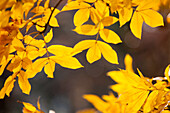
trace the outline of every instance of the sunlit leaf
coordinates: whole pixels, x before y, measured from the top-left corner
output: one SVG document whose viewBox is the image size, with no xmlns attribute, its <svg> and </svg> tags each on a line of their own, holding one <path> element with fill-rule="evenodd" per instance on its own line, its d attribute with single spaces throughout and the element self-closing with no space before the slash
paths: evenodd
<svg viewBox="0 0 170 113">
<path fill-rule="evenodd" d="M 113 50 L 111 46 L 106 43 L 105 43 L 101 41 L 97 41 L 97 44 L 104 58 L 109 62 L 114 64 L 118 64 L 118 60 L 117 53 Z"/>
<path fill-rule="evenodd" d="M 78 34 L 87 35 L 96 35 L 98 32 L 98 28 L 95 27 L 97 26 L 86 24 L 85 25 L 79 26 L 76 27 L 73 31 L 77 32 Z"/>
<path fill-rule="evenodd" d="M 28 80 L 27 76 L 24 71 L 21 70 L 17 76 L 18 76 L 18 83 L 23 93 L 30 95 L 28 94 L 30 94 L 31 86 Z"/>
<path fill-rule="evenodd" d="M 53 32 L 52 27 L 51 29 L 44 38 L 44 39 L 46 43 L 50 42 L 53 37 Z"/>
<path fill-rule="evenodd" d="M 86 22 L 87 21 L 88 21 L 90 13 L 90 10 L 87 8 L 83 9 L 81 9 L 76 12 L 74 16 L 74 24 L 75 26 L 79 26 Z"/>
<path fill-rule="evenodd" d="M 113 31 L 108 29 L 104 29 L 100 30 L 99 34 L 100 32 L 100 37 L 105 41 L 109 43 L 117 44 L 123 42 L 119 39 L 121 38 Z"/>
</svg>

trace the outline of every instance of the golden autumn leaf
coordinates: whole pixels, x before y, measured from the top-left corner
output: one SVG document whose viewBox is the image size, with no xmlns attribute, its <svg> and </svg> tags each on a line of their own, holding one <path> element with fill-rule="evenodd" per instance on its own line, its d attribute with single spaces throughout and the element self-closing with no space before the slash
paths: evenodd
<svg viewBox="0 0 170 113">
<path fill-rule="evenodd" d="M 114 64 L 118 64 L 118 59 L 117 54 L 112 48 L 110 45 L 101 41 L 97 41 L 98 46 L 104 58 L 109 62 Z"/>
<path fill-rule="evenodd" d="M 59 25 L 57 19 L 54 17 L 61 11 L 57 9 L 55 9 L 53 13 L 49 22 L 49 25 L 53 27 L 59 27 Z"/>
<path fill-rule="evenodd" d="M 89 49 L 86 56 L 89 62 L 89 63 L 93 63 L 95 61 L 100 59 L 101 57 L 101 53 L 105 59 L 109 62 L 114 64 L 118 64 L 118 62 L 117 53 L 113 50 L 111 46 L 106 43 L 102 42 L 103 41 L 89 40 L 84 40 L 82 41 L 81 41 L 75 45 L 73 49 L 73 53 L 76 52 L 74 53 L 78 53 L 84 50 Z"/>
<path fill-rule="evenodd" d="M 132 66 L 133 61 L 132 57 L 128 54 L 127 53 L 124 59 L 125 67 L 125 69 L 129 71 L 134 72 L 133 69 L 133 64 Z"/>
<path fill-rule="evenodd" d="M 144 110 L 143 109 L 144 113 L 147 113 L 154 109 L 154 105 L 157 98 L 159 92 L 157 91 L 159 90 L 155 90 L 151 92 L 151 93 L 148 97 L 146 103 L 145 103 L 143 108 Z"/>
<path fill-rule="evenodd" d="M 48 78 L 54 78 L 53 73 L 55 69 L 55 62 L 49 59 L 48 62 L 44 67 L 44 71 L 47 75 Z"/>
<path fill-rule="evenodd" d="M 23 6 L 22 6 L 25 13 L 25 17 L 27 17 L 28 14 L 31 9 L 34 5 L 34 3 L 30 2 L 26 2 L 26 4 L 25 2 Z"/>
<path fill-rule="evenodd" d="M 105 42 L 110 43 L 117 44 L 123 42 L 119 39 L 121 38 L 113 31 L 108 29 L 103 29 L 99 31 L 100 36 Z"/>
<path fill-rule="evenodd" d="M 24 57 L 22 60 L 22 68 L 24 69 L 28 69 L 32 64 L 32 60 L 27 57 Z"/>
<path fill-rule="evenodd" d="M 18 51 L 24 51 L 25 49 L 24 45 L 23 44 L 19 39 L 15 38 L 14 38 L 12 42 L 12 46 Z"/>
<path fill-rule="evenodd" d="M 14 84 L 16 80 L 15 80 L 17 73 L 14 73 L 14 74 L 10 76 L 7 78 L 3 87 L 0 91 L 0 99 L 3 99 L 5 96 L 5 94 L 9 97 L 12 90 L 14 86 Z"/>
<path fill-rule="evenodd" d="M 94 4 L 96 9 L 99 14 L 101 18 L 104 17 L 110 16 L 109 15 L 109 8 L 106 4 L 105 2 L 101 1 L 96 1 Z"/>
<path fill-rule="evenodd" d="M 35 46 L 39 48 L 46 46 L 45 45 L 44 41 L 40 39 L 41 40 L 38 40 L 33 38 L 29 35 L 25 35 L 24 40 L 24 41 L 26 44 Z"/>
<path fill-rule="evenodd" d="M 74 69 L 82 68 L 83 67 L 79 61 L 75 58 L 70 56 L 65 56 L 61 57 L 55 56 L 51 56 L 50 59 L 54 61 L 56 63 L 62 66 L 63 67 L 67 68 Z"/>
<path fill-rule="evenodd" d="M 1 12 L 0 10 L 0 27 L 4 27 L 8 25 L 9 19 L 10 15 L 11 17 L 12 12 L 10 11 L 6 11 L 2 10 Z"/>
<path fill-rule="evenodd" d="M 132 32 L 136 37 L 141 38 L 142 32 L 142 28 L 141 30 L 143 23 L 143 19 L 141 15 L 139 13 L 135 12 L 134 13 L 132 19 L 131 18 L 130 28 Z"/>
<path fill-rule="evenodd" d="M 1 0 L 0 3 L 0 10 L 11 7 L 16 1 L 17 0 Z"/>
<path fill-rule="evenodd" d="M 22 70 L 18 73 L 17 77 L 18 75 L 18 83 L 23 93 L 24 93 L 29 95 L 31 90 L 31 86 L 28 80 L 27 74 L 23 71 Z"/>
<path fill-rule="evenodd" d="M 30 111 L 33 112 L 37 111 L 36 110 L 36 107 L 31 104 L 26 102 L 22 102 L 25 108 Z"/>
<path fill-rule="evenodd" d="M 65 11 L 78 9 L 83 8 L 87 8 L 91 7 L 88 3 L 75 1 L 72 1 L 68 3 L 63 7 L 62 11 Z"/>
<path fill-rule="evenodd" d="M 51 27 L 51 29 L 46 35 L 44 38 L 45 42 L 47 43 L 51 41 L 53 37 L 53 29 Z"/>
<path fill-rule="evenodd" d="M 137 38 L 141 39 L 142 30 L 142 26 L 143 22 L 144 22 L 150 26 L 152 27 L 163 26 L 164 26 L 163 17 L 157 12 L 152 9 L 149 8 L 152 8 L 152 2 L 150 0 L 148 1 L 142 1 L 136 9 L 136 10 L 133 15 L 131 20 L 130 27 L 132 32 Z"/>
<path fill-rule="evenodd" d="M 170 74 L 170 63 L 166 68 L 164 72 L 165 77 L 167 78 L 168 82 L 170 82 L 170 76 L 169 78 Z"/>
<path fill-rule="evenodd" d="M 33 78 L 37 73 L 42 71 L 43 67 L 45 66 L 48 61 L 48 58 L 40 58 L 38 59 L 34 62 L 33 62 L 31 67 L 30 68 L 26 70 L 26 74 L 28 75 L 28 78 Z"/>
<path fill-rule="evenodd" d="M 9 62 L 13 57 L 13 55 L 9 55 L 7 60 L 5 57 L 5 55 L 3 58 L 0 64 L 1 65 L 0 70 L 0 77 L 3 73 L 5 68 Z"/>
<path fill-rule="evenodd" d="M 22 102 L 18 101 L 18 102 L 23 104 L 24 105 L 23 110 L 22 108 L 23 113 L 44 113 L 40 108 L 39 98 L 38 97 L 37 103 L 37 107 L 27 102 Z"/>
<path fill-rule="evenodd" d="M 59 57 L 66 56 L 72 56 L 72 54 L 73 48 L 61 45 L 52 45 L 47 48 L 50 53 L 54 54 L 54 55 Z"/>
<path fill-rule="evenodd" d="M 90 14 L 90 9 L 88 8 L 84 8 L 86 9 L 80 9 L 75 13 L 74 18 L 74 24 L 75 26 L 79 26 L 86 22 L 87 21 L 88 21 Z"/>
<path fill-rule="evenodd" d="M 22 60 L 20 57 L 16 56 L 11 60 L 11 62 L 7 67 L 8 70 L 12 72 L 17 72 L 21 70 L 22 64 L 21 66 Z"/>
<path fill-rule="evenodd" d="M 82 51 L 87 49 L 91 47 L 95 44 L 96 40 L 85 40 L 78 42 L 73 48 L 73 53 L 78 53 L 82 52 Z"/>
<path fill-rule="evenodd" d="M 86 56 L 88 62 L 91 63 L 92 63 L 100 59 L 101 59 L 101 52 L 97 44 L 93 44 L 93 46 L 88 49 Z"/>
<path fill-rule="evenodd" d="M 23 19 L 23 14 L 24 12 L 23 7 L 21 2 L 17 2 L 17 3 L 13 5 L 12 10 L 11 8 L 12 13 L 11 17 L 14 19 Z"/>
<path fill-rule="evenodd" d="M 95 25 L 84 24 L 86 25 L 77 26 L 73 31 L 77 32 L 78 34 L 87 35 L 96 35 L 98 32 L 98 27 L 97 29 Z"/>
<path fill-rule="evenodd" d="M 104 17 L 101 22 L 103 22 L 101 23 L 105 26 L 109 26 L 117 22 L 119 20 L 115 17 L 111 16 L 106 16 L 108 17 Z"/>
<path fill-rule="evenodd" d="M 131 8 L 129 9 L 128 7 L 124 7 L 118 10 L 119 16 L 120 27 L 122 27 L 124 24 L 130 20 L 133 12 L 133 9 Z"/>
<path fill-rule="evenodd" d="M 133 72 L 124 70 L 119 70 L 121 71 L 112 71 L 108 73 L 109 76 L 119 84 L 115 85 L 112 85 L 111 88 L 116 91 L 121 95 L 119 99 L 122 103 L 125 103 L 126 111 L 128 113 L 137 112 L 141 107 L 144 103 L 147 98 L 147 97 L 149 93 L 150 85 L 145 84 L 149 81 L 144 80 L 146 79 L 141 78 Z M 131 97 L 132 98 L 127 98 L 127 97 Z M 127 106 L 126 104 L 127 102 Z"/>
</svg>

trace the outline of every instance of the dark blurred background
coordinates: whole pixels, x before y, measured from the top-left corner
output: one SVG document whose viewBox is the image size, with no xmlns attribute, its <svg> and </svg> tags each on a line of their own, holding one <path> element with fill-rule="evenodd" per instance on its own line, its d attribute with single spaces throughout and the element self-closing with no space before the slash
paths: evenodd
<svg viewBox="0 0 170 113">
<path fill-rule="evenodd" d="M 119 27 L 119 22 L 110 27 L 109 28 L 115 31 L 122 39 L 123 43 L 116 45 L 110 44 L 117 53 L 119 57 L 119 65 L 114 65 L 109 63 L 103 58 L 96 62 L 92 64 L 88 63 L 85 57 L 86 51 L 83 52 L 75 56 L 79 59 L 79 60 L 84 66 L 84 68 L 74 70 L 63 68 L 56 64 L 56 69 L 54 73 L 55 77 L 52 79 L 47 78 L 44 72 L 38 73 L 35 78 L 29 80 L 32 86 L 31 94 L 29 96 L 22 93 L 16 82 L 13 90 L 10 97 L 6 96 L 4 100 L 0 100 L 0 113 L 21 113 L 23 106 L 19 103 L 17 103 L 17 100 L 29 102 L 35 105 L 39 96 L 40 96 L 40 102 L 42 110 L 48 113 L 49 110 L 53 110 L 57 113 L 74 113 L 79 110 L 91 107 L 91 105 L 85 100 L 82 97 L 83 94 L 96 94 L 100 96 L 108 93 L 110 85 L 114 84 L 115 82 L 105 75 L 108 71 L 115 70 L 119 68 L 124 68 L 124 57 L 128 52 L 133 58 L 133 63 L 134 69 L 139 68 L 145 76 L 150 77 L 163 76 L 164 70 L 166 66 L 170 63 L 170 24 L 167 23 L 166 18 L 170 10 L 167 6 L 162 6 L 159 11 L 164 17 L 165 26 L 163 27 L 152 28 L 144 23 L 143 28 L 142 39 L 140 40 L 134 37 L 129 28 L 129 23 L 120 28 Z M 96 37 L 90 36 L 91 37 L 79 35 L 71 30 L 74 29 L 73 20 L 73 16 L 76 11 L 70 11 L 68 12 L 63 12 L 57 15 L 57 17 L 60 27 L 54 29 L 54 37 L 49 45 L 55 44 L 59 44 L 72 47 L 78 42 L 85 39 L 91 39 Z M 0 78 L 0 88 L 2 88 L 5 80 L 10 74 L 7 70 Z M 61 9 L 65 4 L 67 0 L 63 0 L 58 8 Z M 58 2 L 57 0 L 52 0 L 50 3 L 51 7 Z"/>
</svg>

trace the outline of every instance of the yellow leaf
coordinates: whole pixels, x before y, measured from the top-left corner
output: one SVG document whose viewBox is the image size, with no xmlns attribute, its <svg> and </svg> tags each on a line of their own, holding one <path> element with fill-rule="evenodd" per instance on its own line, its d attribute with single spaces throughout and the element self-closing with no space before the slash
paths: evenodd
<svg viewBox="0 0 170 113">
<path fill-rule="evenodd" d="M 32 104 L 24 102 L 22 102 L 26 109 L 30 111 L 35 112 L 36 110 L 36 109 Z"/>
<path fill-rule="evenodd" d="M 23 44 L 19 39 L 15 38 L 14 38 L 12 42 L 12 46 L 18 51 L 24 51 L 25 49 L 24 45 Z"/>
<path fill-rule="evenodd" d="M 93 22 L 93 23 L 98 24 L 100 22 L 101 18 L 101 17 L 98 12 L 95 8 L 91 7 L 90 10 L 90 17 Z"/>
<path fill-rule="evenodd" d="M 54 61 L 63 67 L 64 67 L 72 69 L 77 69 L 83 67 L 80 63 L 76 58 L 70 56 L 60 57 L 55 56 L 51 56 L 50 59 Z"/>
<path fill-rule="evenodd" d="M 62 45 L 52 45 L 48 47 L 48 51 L 56 56 L 60 57 L 65 56 L 72 56 L 71 53 L 73 50 L 73 48 L 64 46 Z"/>
<path fill-rule="evenodd" d="M 32 63 L 32 59 L 31 61 L 28 57 L 24 57 L 22 60 L 22 66 L 24 69 L 28 69 L 29 67 L 29 65 L 30 67 Z"/>
<path fill-rule="evenodd" d="M 133 12 L 133 10 L 131 7 L 130 9 L 126 7 L 125 7 L 123 8 L 122 8 L 118 10 L 119 16 L 120 27 L 121 27 L 127 22 L 130 20 Z"/>
<path fill-rule="evenodd" d="M 134 86 L 134 87 L 147 90 L 147 88 L 151 87 L 149 86 L 147 86 L 143 80 L 144 79 L 142 79 L 136 74 L 132 72 L 125 70 L 122 70 L 118 71 L 112 71 L 108 73 L 109 76 L 118 83 L 128 85 L 128 84 Z"/>
<path fill-rule="evenodd" d="M 36 27 L 37 31 L 41 32 L 46 28 L 44 27 L 46 23 L 42 20 L 39 21 L 35 24 L 37 24 Z"/>
<path fill-rule="evenodd" d="M 140 11 L 153 8 L 155 4 L 154 5 L 153 0 L 143 0 L 141 1 L 140 1 L 139 5 L 136 10 Z M 155 2 L 155 1 L 154 0 L 154 2 Z"/>
<path fill-rule="evenodd" d="M 143 18 L 145 23 L 152 27 L 163 26 L 164 26 L 164 23 L 162 15 L 161 15 L 157 12 L 153 10 L 149 9 L 147 10 L 140 11 L 140 13 Z"/>
<path fill-rule="evenodd" d="M 109 12 L 110 14 L 109 9 L 105 2 L 101 1 L 96 1 L 94 4 L 96 9 L 98 12 L 101 18 L 109 16 Z"/>
<path fill-rule="evenodd" d="M 29 30 L 33 25 L 32 21 L 31 23 L 30 21 L 27 25 L 26 30 L 26 34 Z"/>
<path fill-rule="evenodd" d="M 44 11 L 44 7 L 40 6 L 39 7 L 37 2 L 37 6 L 31 10 L 31 12 L 39 14 L 42 14 Z"/>
<path fill-rule="evenodd" d="M 75 1 L 72 1 L 68 3 L 63 7 L 62 11 L 75 10 L 75 9 L 86 8 L 91 7 L 88 3 Z"/>
<path fill-rule="evenodd" d="M 1 0 L 0 3 L 0 10 L 5 9 L 11 7 L 15 2 L 16 4 L 16 0 Z"/>
<path fill-rule="evenodd" d="M 154 105 L 158 96 L 158 90 L 153 90 L 155 91 L 152 91 L 150 95 L 149 95 L 145 104 L 144 105 L 143 109 L 144 113 L 148 113 L 152 110 L 154 109 Z"/>
<path fill-rule="evenodd" d="M 106 42 L 116 44 L 123 42 L 119 39 L 121 38 L 113 31 L 108 29 L 103 29 L 99 31 L 100 35 L 101 38 Z"/>
<path fill-rule="evenodd" d="M 8 59 L 6 60 L 5 56 L 4 56 L 0 65 L 2 66 L 0 67 L 0 77 L 3 74 L 5 68 L 11 59 L 12 59 L 13 55 L 8 56 Z M 2 65 L 1 64 L 2 64 Z"/>
<path fill-rule="evenodd" d="M 59 25 L 57 19 L 55 17 L 51 17 L 50 22 L 49 21 L 50 26 L 55 27 L 59 27 Z"/>
<path fill-rule="evenodd" d="M 39 56 L 39 53 L 40 55 L 39 49 L 35 48 L 37 47 L 31 46 L 26 46 L 26 56 L 31 60 L 33 60 Z"/>
<path fill-rule="evenodd" d="M 28 44 L 28 45 L 32 45 L 37 47 L 40 48 L 45 46 L 45 44 L 43 40 L 38 40 L 33 38 L 29 35 L 25 35 L 24 40 L 24 42 Z"/>
<path fill-rule="evenodd" d="M 23 14 L 24 12 L 23 7 L 21 2 L 16 2 L 18 3 L 14 4 L 11 10 L 13 12 L 11 16 L 13 19 L 23 19 Z"/>
<path fill-rule="evenodd" d="M 85 40 L 78 42 L 73 48 L 73 54 L 76 53 L 76 54 L 82 52 L 82 51 L 87 49 L 93 46 L 94 45 L 95 45 L 96 40 Z"/>
<path fill-rule="evenodd" d="M 101 57 L 101 53 L 99 48 L 97 44 L 94 44 L 92 47 L 91 46 L 87 52 L 86 57 L 88 62 L 91 63 L 92 63 L 100 59 Z"/>
<path fill-rule="evenodd" d="M 50 42 L 53 37 L 53 32 L 52 27 L 51 29 L 44 38 L 44 39 L 46 43 Z"/>
<path fill-rule="evenodd" d="M 9 19 L 10 15 L 11 17 L 12 12 L 11 11 L 7 11 L 3 10 L 4 11 L 0 11 L 0 27 L 4 27 L 8 25 Z"/>
<path fill-rule="evenodd" d="M 19 39 L 23 39 L 23 36 L 21 32 L 19 31 L 18 30 L 17 37 Z"/>
<path fill-rule="evenodd" d="M 87 21 L 88 21 L 90 13 L 90 12 L 89 8 L 84 8 L 86 9 L 80 9 L 75 13 L 74 18 L 74 24 L 75 26 L 79 26 L 86 22 Z"/>
<path fill-rule="evenodd" d="M 94 105 L 95 108 L 102 112 L 104 112 L 108 109 L 109 105 L 110 104 L 105 102 L 97 96 L 95 95 L 87 94 L 89 95 L 83 95 L 84 100 L 85 99 Z M 102 107 L 101 108 L 101 106 L 102 106 Z"/>
<path fill-rule="evenodd" d="M 97 41 L 97 44 L 104 58 L 109 62 L 114 64 L 118 64 L 118 60 L 117 53 L 113 50 L 111 46 L 106 43 L 105 43 L 101 41 Z"/>
<path fill-rule="evenodd" d="M 126 110 L 127 113 L 136 113 L 141 107 L 144 103 L 147 98 L 147 97 L 149 93 L 149 91 L 144 90 L 144 91 L 140 89 L 136 90 L 131 91 L 133 92 L 131 95 L 131 96 L 129 94 L 128 98 L 130 96 L 131 97 L 132 96 L 135 98 L 130 99 L 130 101 L 128 103 Z"/>
<path fill-rule="evenodd" d="M 7 70 L 8 70 L 12 72 L 16 72 L 21 70 L 21 61 L 22 61 L 20 57 L 16 56 L 11 60 L 11 63 L 7 66 Z"/>
<path fill-rule="evenodd" d="M 72 31 L 74 31 L 78 33 L 78 34 L 87 35 L 96 35 L 98 32 L 98 28 L 97 28 L 93 25 L 85 24 L 87 25 L 78 26 Z"/>
<path fill-rule="evenodd" d="M 16 76 L 16 73 L 12 74 L 14 75 L 9 76 L 6 80 L 4 84 L 4 86 L 0 91 L 0 99 L 3 99 L 5 97 L 5 93 L 8 97 L 10 96 L 10 92 L 11 92 L 14 86 L 14 82 L 17 80 L 15 80 Z"/>
<path fill-rule="evenodd" d="M 21 70 L 17 76 L 18 76 L 18 83 L 23 93 L 28 94 L 29 95 L 31 90 L 31 86 L 28 80 L 27 76 L 25 72 Z"/>
<path fill-rule="evenodd" d="M 39 110 L 40 108 L 40 101 L 39 103 L 40 98 L 40 96 L 37 101 L 37 106 Z"/>
<path fill-rule="evenodd" d="M 42 71 L 42 69 L 46 64 L 48 62 L 48 58 L 41 58 L 37 59 L 33 64 L 32 62 L 32 67 L 30 67 L 30 68 L 26 70 L 26 72 L 28 76 L 28 78 L 33 78 L 37 73 Z"/>
<path fill-rule="evenodd" d="M 124 61 L 125 65 L 125 69 L 129 71 L 134 72 L 133 69 L 133 65 L 132 64 L 133 60 L 131 56 L 128 54 L 126 54 Z"/>
<path fill-rule="evenodd" d="M 111 16 L 106 16 L 108 17 L 104 17 L 101 22 L 103 22 L 101 23 L 105 26 L 109 26 L 117 22 L 119 20 L 115 17 Z"/>
<path fill-rule="evenodd" d="M 25 17 L 27 18 L 27 16 L 30 10 L 34 5 L 34 3 L 28 2 L 26 4 L 25 2 L 23 6 L 22 6 L 25 13 Z"/>
<path fill-rule="evenodd" d="M 50 0 L 46 0 L 44 4 L 44 8 L 46 9 L 50 7 L 49 6 Z"/>
<path fill-rule="evenodd" d="M 139 14 L 140 13 L 135 11 L 132 17 L 130 25 L 130 28 L 132 32 L 137 38 L 141 39 L 142 29 L 143 19 L 141 15 Z"/>
<path fill-rule="evenodd" d="M 170 73 L 170 63 L 166 68 L 164 74 L 168 81 L 169 83 L 170 81 L 170 77 L 169 79 Z"/>
<path fill-rule="evenodd" d="M 46 64 L 44 68 L 44 72 L 46 73 L 48 78 L 54 78 L 53 73 L 55 69 L 55 62 L 49 59 L 48 63 Z"/>
</svg>

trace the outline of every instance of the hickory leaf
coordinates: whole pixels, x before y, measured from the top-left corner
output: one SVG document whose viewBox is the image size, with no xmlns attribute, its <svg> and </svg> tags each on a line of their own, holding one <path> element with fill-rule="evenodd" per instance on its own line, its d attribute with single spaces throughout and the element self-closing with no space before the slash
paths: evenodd
<svg viewBox="0 0 170 113">
<path fill-rule="evenodd" d="M 99 31 L 100 37 L 106 42 L 116 44 L 123 42 L 119 39 L 121 38 L 113 31 L 108 29 L 103 29 Z"/>
<path fill-rule="evenodd" d="M 73 57 L 69 56 L 65 56 L 61 58 L 62 57 L 52 56 L 49 58 L 54 61 L 56 63 L 62 66 L 63 67 L 67 68 L 74 69 L 82 68 L 83 67 L 77 59 Z"/>
<path fill-rule="evenodd" d="M 55 69 L 55 62 L 49 59 L 48 62 L 44 67 L 44 71 L 47 75 L 48 78 L 54 78 L 53 73 Z"/>
<path fill-rule="evenodd" d="M 84 24 L 86 25 L 78 26 L 72 31 L 74 31 L 78 33 L 78 34 L 87 35 L 96 35 L 98 32 L 98 27 L 97 29 L 95 25 Z"/>
<path fill-rule="evenodd" d="M 90 13 L 90 12 L 89 8 L 84 8 L 86 9 L 80 9 L 75 13 L 74 18 L 74 24 L 75 26 L 79 26 L 86 22 L 87 21 L 88 21 Z"/>
<path fill-rule="evenodd" d="M 51 29 L 46 35 L 44 38 L 45 42 L 47 43 L 51 41 L 53 37 L 53 32 L 52 27 Z"/>
<path fill-rule="evenodd" d="M 27 76 L 25 72 L 21 70 L 17 76 L 18 76 L 18 83 L 23 93 L 28 94 L 29 95 L 31 90 L 31 86 L 28 80 Z"/>
<path fill-rule="evenodd" d="M 12 90 L 14 86 L 14 84 L 16 80 L 15 81 L 16 75 L 18 73 L 15 73 L 7 78 L 3 87 L 0 91 L 0 99 L 3 99 L 5 96 L 5 94 L 9 97 Z"/>
</svg>

